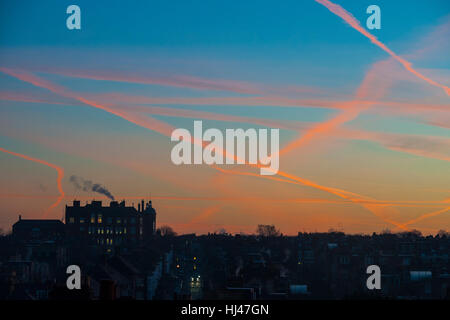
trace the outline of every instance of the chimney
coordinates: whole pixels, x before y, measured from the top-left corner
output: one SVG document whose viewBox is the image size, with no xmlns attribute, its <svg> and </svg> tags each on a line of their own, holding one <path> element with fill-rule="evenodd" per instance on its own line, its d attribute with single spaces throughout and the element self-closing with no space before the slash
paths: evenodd
<svg viewBox="0 0 450 320">
<path fill-rule="evenodd" d="M 142 213 L 144 210 L 144 200 L 142 200 L 141 203 Z"/>
<path fill-rule="evenodd" d="M 138 212 L 142 211 L 141 210 L 141 205 L 142 204 L 138 203 Z"/>
<path fill-rule="evenodd" d="M 91 203 L 93 207 L 102 207 L 102 201 L 99 201 L 93 200 Z"/>
</svg>

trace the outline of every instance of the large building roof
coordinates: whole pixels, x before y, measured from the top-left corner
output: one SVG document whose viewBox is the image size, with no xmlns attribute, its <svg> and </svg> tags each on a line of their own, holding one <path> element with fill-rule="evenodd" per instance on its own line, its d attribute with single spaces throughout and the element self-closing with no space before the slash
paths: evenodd
<svg viewBox="0 0 450 320">
<path fill-rule="evenodd" d="M 19 218 L 19 222 L 18 220 L 13 226 L 21 225 L 26 226 L 38 225 L 45 226 L 55 226 L 64 225 L 64 223 L 62 221 L 54 219 L 23 219 Z"/>
</svg>

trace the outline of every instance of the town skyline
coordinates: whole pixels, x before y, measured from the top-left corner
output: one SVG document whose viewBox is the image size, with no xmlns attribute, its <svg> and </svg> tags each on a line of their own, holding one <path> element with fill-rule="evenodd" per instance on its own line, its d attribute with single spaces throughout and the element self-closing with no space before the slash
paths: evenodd
<svg viewBox="0 0 450 320">
<path fill-rule="evenodd" d="M 3 31 L 0 42 L 0 227 L 7 232 L 20 214 L 30 219 L 61 219 L 65 204 L 72 200 L 111 199 L 133 201 L 152 199 L 159 214 L 159 224 L 172 226 L 176 232 L 206 234 L 223 228 L 231 233 L 253 233 L 258 224 L 274 225 L 285 234 L 294 235 L 299 231 L 326 232 L 330 229 L 342 229 L 349 234 L 370 234 L 388 229 L 396 233 L 415 229 L 428 236 L 450 228 L 450 172 L 449 91 L 450 9 L 447 1 L 437 0 L 407 4 L 380 0 L 381 22 L 379 29 L 367 29 L 369 3 L 346 0 L 287 1 L 284 7 L 265 1 L 229 4 L 219 3 L 189 5 L 181 0 L 170 3 L 142 3 L 127 7 L 126 16 L 122 5 L 78 1 L 81 17 L 80 29 L 68 29 L 66 5 L 55 0 L 27 4 L 28 10 L 16 1 L 6 1 L 0 5 L 0 26 Z M 210 165 L 206 164 L 176 165 L 171 160 L 171 134 L 177 129 L 193 130 L 195 121 L 202 121 L 204 129 L 216 129 L 223 133 L 230 129 L 279 129 L 279 169 L 274 176 L 260 176 L 260 165 Z"/>
</svg>

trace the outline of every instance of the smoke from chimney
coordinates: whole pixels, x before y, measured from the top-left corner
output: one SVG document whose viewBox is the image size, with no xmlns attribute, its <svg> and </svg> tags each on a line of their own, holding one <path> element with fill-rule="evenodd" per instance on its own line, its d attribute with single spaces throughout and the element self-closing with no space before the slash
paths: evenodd
<svg viewBox="0 0 450 320">
<path fill-rule="evenodd" d="M 96 183 L 91 182 L 93 181 L 83 179 L 83 178 L 72 175 L 70 178 L 70 182 L 74 185 L 76 189 L 81 190 L 88 192 L 90 192 L 90 191 L 102 194 L 106 196 L 111 200 L 115 200 L 114 196 L 112 195 L 108 189 L 100 184 Z"/>
</svg>

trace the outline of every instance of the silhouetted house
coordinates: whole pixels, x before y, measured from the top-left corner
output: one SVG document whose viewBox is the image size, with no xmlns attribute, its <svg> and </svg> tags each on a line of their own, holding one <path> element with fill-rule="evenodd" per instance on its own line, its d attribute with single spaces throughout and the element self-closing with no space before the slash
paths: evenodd
<svg viewBox="0 0 450 320">
<path fill-rule="evenodd" d="M 109 247 L 133 245 L 138 243 L 154 235 L 156 227 L 156 212 L 150 200 L 144 205 L 143 199 L 137 209 L 133 206 L 126 206 L 125 201 L 119 203 L 116 201 L 111 201 L 109 206 L 102 206 L 102 201 L 93 201 L 83 206 L 80 205 L 80 201 L 73 201 L 73 206 L 66 206 L 66 211 L 65 218 L 67 235 L 69 240 L 74 241 L 86 242 L 108 248 Z"/>
<path fill-rule="evenodd" d="M 19 215 L 19 221 L 14 224 L 12 228 L 12 234 L 15 240 L 21 242 L 34 242 L 55 241 L 55 242 L 63 240 L 65 235 L 65 227 L 62 221 L 58 220 L 28 219 L 23 219 Z"/>
</svg>

